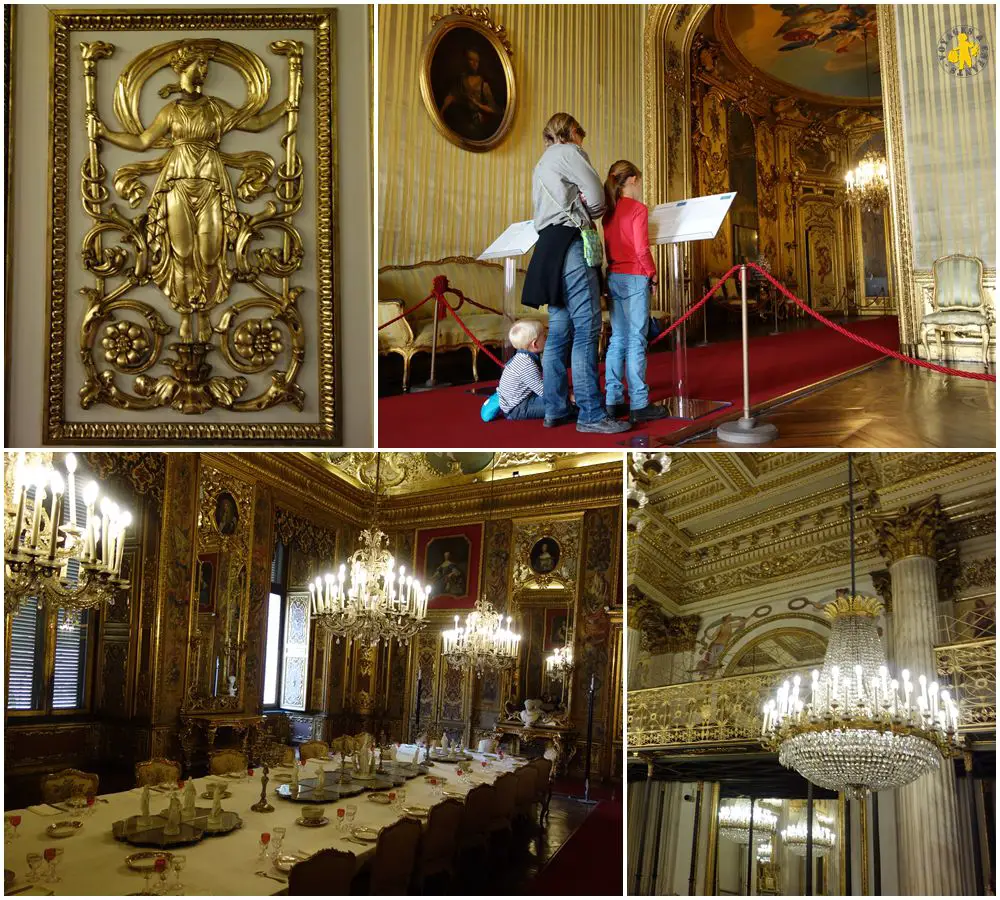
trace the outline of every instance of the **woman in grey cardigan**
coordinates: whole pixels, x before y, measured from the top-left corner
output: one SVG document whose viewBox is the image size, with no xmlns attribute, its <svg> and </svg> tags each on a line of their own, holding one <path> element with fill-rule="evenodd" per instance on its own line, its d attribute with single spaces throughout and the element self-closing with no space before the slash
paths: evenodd
<svg viewBox="0 0 1000 900">
<path fill-rule="evenodd" d="M 578 405 L 577 431 L 612 434 L 628 430 L 630 424 L 611 419 L 604 408 L 598 373 L 598 348 L 601 323 L 599 269 L 587 265 L 579 225 L 589 225 L 605 211 L 603 183 L 581 147 L 585 133 L 576 120 L 565 112 L 552 116 L 542 132 L 546 148 L 534 170 L 532 183 L 534 226 L 540 236 L 526 274 L 522 302 L 535 308 L 548 304 L 548 336 L 542 358 L 545 412 L 544 425 L 550 427 L 573 421 L 569 397 L 567 364 L 571 357 L 575 398 Z"/>
</svg>

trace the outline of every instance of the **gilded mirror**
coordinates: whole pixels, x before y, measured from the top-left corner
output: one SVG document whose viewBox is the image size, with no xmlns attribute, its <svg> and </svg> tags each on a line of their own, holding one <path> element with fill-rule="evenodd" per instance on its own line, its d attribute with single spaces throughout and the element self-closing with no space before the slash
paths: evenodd
<svg viewBox="0 0 1000 900">
<path fill-rule="evenodd" d="M 253 486 L 206 465 L 201 471 L 199 480 L 197 538 L 190 620 L 188 677 L 186 711 L 236 711 L 243 707 L 243 681 L 249 597 L 249 576 L 252 547 Z"/>
</svg>

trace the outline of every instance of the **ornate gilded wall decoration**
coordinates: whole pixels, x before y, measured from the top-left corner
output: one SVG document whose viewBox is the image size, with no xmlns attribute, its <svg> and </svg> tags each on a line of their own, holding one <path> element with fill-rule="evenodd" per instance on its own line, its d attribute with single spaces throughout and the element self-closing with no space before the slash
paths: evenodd
<svg viewBox="0 0 1000 900">
<path fill-rule="evenodd" d="M 331 14 L 293 13 L 253 15 L 179 13 L 171 15 L 53 14 L 52 191 L 49 383 L 45 440 L 128 439 L 335 439 L 333 333 Z M 184 39 L 149 42 L 143 32 L 190 31 Z M 84 217 L 70 210 L 72 192 L 80 195 Z M 69 88 L 75 77 L 83 81 L 80 95 Z M 227 39 L 239 28 L 239 44 Z"/>
<path fill-rule="evenodd" d="M 571 588 L 576 585 L 578 576 L 580 540 L 582 523 L 580 518 L 559 520 L 541 520 L 517 523 L 515 527 L 514 544 L 513 586 L 515 591 L 527 588 L 545 588 L 554 586 Z"/>
<path fill-rule="evenodd" d="M 482 6 L 452 6 L 448 15 L 432 17 L 433 29 L 425 41 L 420 72 L 420 86 L 423 102 L 436 128 L 450 141 L 466 150 L 481 152 L 492 150 L 502 142 L 511 129 L 516 109 L 516 94 L 511 45 L 504 26 L 494 22 L 488 9 Z"/>
</svg>

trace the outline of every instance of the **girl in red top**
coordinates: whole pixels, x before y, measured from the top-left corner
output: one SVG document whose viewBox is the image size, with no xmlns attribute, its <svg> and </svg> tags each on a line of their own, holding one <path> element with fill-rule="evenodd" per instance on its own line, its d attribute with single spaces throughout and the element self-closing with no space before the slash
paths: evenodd
<svg viewBox="0 0 1000 900">
<path fill-rule="evenodd" d="M 606 405 L 610 416 L 617 417 L 626 413 L 624 378 L 628 384 L 631 422 L 636 423 L 662 418 L 667 414 L 666 408 L 649 405 L 648 387 L 645 380 L 647 335 L 651 292 L 657 284 L 657 273 L 650 249 L 648 234 L 648 211 L 642 200 L 642 173 L 633 163 L 620 159 L 611 166 L 605 184 L 606 212 L 603 219 L 608 265 L 608 288 L 611 299 L 611 336 L 606 357 Z"/>
</svg>

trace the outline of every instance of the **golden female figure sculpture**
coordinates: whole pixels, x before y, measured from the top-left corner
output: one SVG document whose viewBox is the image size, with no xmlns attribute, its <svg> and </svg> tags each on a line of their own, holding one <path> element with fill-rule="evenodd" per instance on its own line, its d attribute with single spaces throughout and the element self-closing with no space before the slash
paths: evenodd
<svg viewBox="0 0 1000 900">
<path fill-rule="evenodd" d="M 181 97 L 162 108 L 150 126 L 139 135 L 111 131 L 93 116 L 92 125 L 95 135 L 128 150 L 144 152 L 165 136 L 171 144 L 149 202 L 146 226 L 152 258 L 151 278 L 170 299 L 173 307 L 183 314 L 180 335 L 183 341 L 211 339 L 211 327 L 207 316 L 199 315 L 198 334 L 192 335 L 191 314 L 209 310 L 227 297 L 232 275 L 225 260 L 226 240 L 233 241 L 239 229 L 239 217 L 232 187 L 219 151 L 222 136 L 232 130 L 259 132 L 268 128 L 289 111 L 287 100 L 258 115 L 246 116 L 222 99 L 201 93 L 211 58 L 208 48 L 185 44 L 174 53 L 169 64 L 181 81 L 160 90 L 161 97 L 180 92 Z"/>
<path fill-rule="evenodd" d="M 141 313 L 149 324 L 130 323 L 136 338 L 131 348 L 119 347 L 131 337 L 130 329 L 106 330 L 120 371 L 136 375 L 136 397 L 115 386 L 113 373 L 88 366 L 91 376 L 80 395 L 85 406 L 99 399 L 127 409 L 169 405 L 186 413 L 201 413 L 214 406 L 250 411 L 287 401 L 301 408 L 303 393 L 293 380 L 302 360 L 302 324 L 294 303 L 301 289 L 289 285 L 288 277 L 302 264 L 301 238 L 289 221 L 302 205 L 302 167 L 295 143 L 301 75 L 302 44 L 294 41 L 274 41 L 271 52 L 289 57 L 289 98 L 265 110 L 271 78 L 261 59 L 246 49 L 213 38 L 172 42 L 145 50 L 128 64 L 116 84 L 115 111 L 126 130 L 112 131 L 98 118 L 96 100 L 96 60 L 112 55 L 112 46 L 98 43 L 83 46 L 90 156 L 84 165 L 83 206 L 98 223 L 85 240 L 84 263 L 99 279 L 96 290 L 86 290 L 92 301 L 83 333 L 84 347 L 93 346 L 97 328 L 117 306 Z M 99 153 L 101 140 L 138 153 L 161 147 L 168 151 L 159 158 L 121 166 L 112 179 L 118 194 L 136 208 L 148 191 L 142 176 L 157 175 L 145 213 L 132 221 L 123 218 L 113 206 L 108 210 Z M 163 336 L 171 331 L 154 308 L 139 300 L 119 299 L 132 285 L 153 281 L 179 315 L 179 342 L 170 346 L 178 358 L 161 360 L 174 374 L 152 377 L 142 374 L 157 361 Z M 255 398 L 238 400 L 249 382 L 243 377 L 212 376 L 206 357 L 214 349 L 213 334 L 223 335 L 220 348 L 230 366 L 242 375 L 263 372 L 285 348 L 278 322 L 285 325 L 291 352 L 287 371 L 272 371 L 270 387 Z M 262 150 L 227 154 L 220 145 L 229 131 L 261 132 L 288 116 L 281 142 L 286 154 L 273 186 L 274 160 Z M 211 64 L 216 58 L 237 71 L 246 83 L 247 100 L 241 108 L 202 91 Z M 162 98 L 180 95 L 162 107 L 148 127 L 139 120 L 139 101 L 143 84 L 152 74 L 169 65 L 179 80 L 160 89 Z M 101 248 L 101 233 L 111 230 L 125 231 L 135 249 L 135 267 L 124 269 L 124 248 Z M 213 326 L 211 311 L 228 300 L 234 280 L 257 287 L 262 296 L 233 302 Z M 267 227 L 282 231 L 281 248 L 258 248 L 252 261 L 248 244 L 262 237 Z M 240 212 L 236 199 L 249 202 L 271 189 L 281 203 L 268 202 L 263 213 Z M 126 285 L 108 291 L 105 276 L 126 274 Z M 268 315 L 235 323 L 251 307 L 264 308 Z M 235 191 L 226 167 L 242 171 Z M 279 286 L 265 282 L 265 275 L 280 279 Z"/>
</svg>

